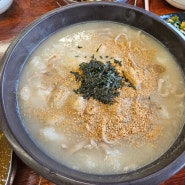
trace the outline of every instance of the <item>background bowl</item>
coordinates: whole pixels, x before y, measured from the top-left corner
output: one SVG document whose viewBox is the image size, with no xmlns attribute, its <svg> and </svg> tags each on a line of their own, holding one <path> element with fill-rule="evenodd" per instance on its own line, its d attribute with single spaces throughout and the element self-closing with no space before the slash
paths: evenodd
<svg viewBox="0 0 185 185">
<path fill-rule="evenodd" d="M 167 152 L 154 162 L 140 169 L 129 173 L 113 175 L 93 175 L 73 170 L 65 166 L 60 164 L 41 151 L 39 147 L 33 142 L 26 130 L 20 116 L 17 98 L 17 94 L 18 84 L 21 72 L 29 57 L 38 46 L 41 43 L 51 35 L 60 29 L 73 24 L 93 20 L 100 20 L 113 21 L 127 24 L 143 30 L 150 34 L 164 44 L 175 57 L 183 71 L 185 74 L 185 65 L 184 61 L 185 55 L 185 42 L 176 32 L 157 16 L 140 8 L 125 4 L 102 2 L 94 3 L 77 3 L 57 9 L 43 16 L 29 26 L 21 33 L 18 36 L 10 46 L 4 56 L 1 63 L 1 94 L 0 98 L 2 118 L 2 125 L 4 133 L 13 147 L 17 155 L 29 166 L 43 176 L 57 184 L 63 184 L 64 181 L 71 182 L 75 184 L 132 184 L 130 185 L 158 184 L 167 179 L 174 174 L 184 166 L 185 158 L 185 127 L 182 131 L 177 139 Z"/>
<path fill-rule="evenodd" d="M 4 13 L 7 9 L 8 11 L 8 9 L 11 5 L 13 2 L 13 0 L 0 0 L 0 14 Z"/>
</svg>

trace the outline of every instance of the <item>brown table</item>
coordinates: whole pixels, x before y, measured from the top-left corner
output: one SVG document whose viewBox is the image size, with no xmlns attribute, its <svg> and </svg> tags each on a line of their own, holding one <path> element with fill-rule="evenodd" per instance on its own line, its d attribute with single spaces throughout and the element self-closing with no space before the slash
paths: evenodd
<svg viewBox="0 0 185 185">
<path fill-rule="evenodd" d="M 66 4 L 61 0 L 14 0 L 13 4 L 8 11 L 0 15 L 0 58 L 8 45 L 17 34 L 31 22 L 43 14 L 58 7 Z M 42 177 L 28 167 L 18 158 L 18 165 L 16 174 L 13 185 L 54 185 Z M 182 11 L 171 6 L 164 0 L 150 0 L 150 11 L 158 15 L 161 15 L 176 12 Z M 185 185 L 185 167 L 182 170 L 165 182 L 160 185 Z M 144 8 L 143 0 L 138 0 L 138 6 Z M 130 0 L 129 3 L 133 5 L 135 0 Z"/>
</svg>

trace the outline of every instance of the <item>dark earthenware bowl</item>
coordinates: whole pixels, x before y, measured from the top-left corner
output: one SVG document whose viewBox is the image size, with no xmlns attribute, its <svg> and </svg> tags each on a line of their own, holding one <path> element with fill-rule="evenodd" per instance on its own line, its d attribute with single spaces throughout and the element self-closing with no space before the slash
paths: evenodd
<svg viewBox="0 0 185 185">
<path fill-rule="evenodd" d="M 20 75 L 23 67 L 27 61 L 28 58 L 37 47 L 41 43 L 52 34 L 58 30 L 69 25 L 85 21 L 98 20 L 105 20 L 118 22 L 127 24 L 143 30 L 150 34 L 164 44 L 175 57 L 183 71 L 185 74 L 185 41 L 171 28 L 157 16 L 149 12 L 147 12 L 139 8 L 124 4 L 109 3 L 103 2 L 96 3 L 77 3 L 72 5 L 57 9 L 43 16 L 25 29 L 15 40 L 8 49 L 2 60 L 1 91 L 1 110 L 3 122 L 2 126 L 5 134 L 17 154 L 26 164 L 46 178 L 57 184 L 63 184 L 64 181 L 76 184 L 128 184 L 137 185 L 158 184 L 167 179 L 183 167 L 185 162 L 185 129 L 183 129 L 179 136 L 170 149 L 158 159 L 152 163 L 136 171 L 124 174 L 110 175 L 92 175 L 73 170 L 58 163 L 43 153 L 31 139 L 25 129 L 19 115 L 19 108 L 17 102 L 17 98 L 16 94 Z"/>
</svg>

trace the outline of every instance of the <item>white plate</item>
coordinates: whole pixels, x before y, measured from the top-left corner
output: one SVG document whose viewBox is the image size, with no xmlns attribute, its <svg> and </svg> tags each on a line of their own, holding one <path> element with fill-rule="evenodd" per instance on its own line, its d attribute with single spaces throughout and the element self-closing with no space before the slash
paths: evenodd
<svg viewBox="0 0 185 185">
<path fill-rule="evenodd" d="M 185 0 L 166 0 L 167 2 L 173 6 L 177 7 L 177 8 L 185 10 Z"/>
<path fill-rule="evenodd" d="M 13 0 L 0 0 L 0 14 L 4 13 L 11 5 L 13 2 Z"/>
</svg>

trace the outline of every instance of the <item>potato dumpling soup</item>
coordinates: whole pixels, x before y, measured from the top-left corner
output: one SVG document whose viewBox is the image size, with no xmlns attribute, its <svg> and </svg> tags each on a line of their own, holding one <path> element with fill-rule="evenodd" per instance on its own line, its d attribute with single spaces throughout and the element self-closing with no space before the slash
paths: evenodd
<svg viewBox="0 0 185 185">
<path fill-rule="evenodd" d="M 51 36 L 38 47 L 29 59 L 28 63 L 24 66 L 19 83 L 18 98 L 19 105 L 24 124 L 33 141 L 46 153 L 59 162 L 71 168 L 88 173 L 101 174 L 114 174 L 130 172 L 151 163 L 167 151 L 177 138 L 183 126 L 185 107 L 185 84 L 183 72 L 177 64 L 174 58 L 162 44 L 149 35 L 142 31 L 130 26 L 113 22 L 99 21 L 93 21 L 73 25 L 59 31 Z"/>
</svg>

